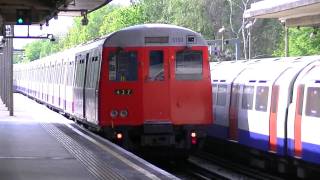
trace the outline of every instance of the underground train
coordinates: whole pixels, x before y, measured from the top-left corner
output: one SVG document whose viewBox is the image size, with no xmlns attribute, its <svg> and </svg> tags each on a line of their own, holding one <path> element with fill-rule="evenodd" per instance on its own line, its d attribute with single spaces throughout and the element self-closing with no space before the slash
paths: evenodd
<svg viewBox="0 0 320 180">
<path fill-rule="evenodd" d="M 103 133 L 106 137 L 126 147 L 140 147 L 153 148 L 168 147 L 172 149 L 190 149 L 195 146 L 205 137 L 207 125 L 212 124 L 211 97 L 211 85 L 207 43 L 200 34 L 185 28 L 172 25 L 158 24 L 146 24 L 128 27 L 106 36 L 64 51 L 31 62 L 27 64 L 20 64 L 14 65 L 14 86 L 15 90 L 31 97 L 91 128 Z"/>
<path fill-rule="evenodd" d="M 286 165 L 294 166 L 298 176 L 303 177 L 306 173 L 309 166 L 320 165 L 320 56 L 308 56 L 306 57 L 294 57 L 262 59 L 246 61 L 235 61 L 216 63 L 211 63 L 211 77 L 213 105 L 212 107 L 213 115 L 213 124 L 209 129 L 208 136 L 218 142 L 223 142 L 226 147 L 244 147 L 255 154 L 262 154 L 267 155 L 266 161 L 260 161 L 264 163 L 269 160 L 281 172 L 290 168 Z"/>
</svg>

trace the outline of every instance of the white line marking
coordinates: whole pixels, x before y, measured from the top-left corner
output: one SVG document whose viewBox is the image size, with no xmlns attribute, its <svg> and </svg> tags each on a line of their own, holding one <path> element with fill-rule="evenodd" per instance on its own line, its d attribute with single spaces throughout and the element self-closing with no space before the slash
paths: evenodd
<svg viewBox="0 0 320 180">
<path fill-rule="evenodd" d="M 131 161 L 112 150 L 104 145 L 100 143 L 94 139 L 83 133 L 77 129 L 68 124 L 65 125 L 67 126 L 74 131 L 96 145 L 114 156 L 125 163 L 129 166 L 145 175 L 146 176 L 151 179 L 158 180 L 160 180 L 161 179 L 152 173 L 131 162 Z M 171 179 L 180 179 L 168 173 L 162 173 L 164 172 L 163 169 L 161 173 Z M 162 169 L 158 168 L 157 170 L 161 170 Z M 142 163 L 144 162 L 139 161 Z"/>
</svg>

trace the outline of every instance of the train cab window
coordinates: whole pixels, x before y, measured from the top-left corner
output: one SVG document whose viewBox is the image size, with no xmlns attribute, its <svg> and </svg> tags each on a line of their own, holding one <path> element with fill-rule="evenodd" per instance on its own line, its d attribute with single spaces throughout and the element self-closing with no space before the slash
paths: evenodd
<svg viewBox="0 0 320 180">
<path fill-rule="evenodd" d="M 320 115 L 320 87 L 309 87 L 307 90 L 307 94 L 306 109 L 305 113 L 307 116 L 318 117 L 319 119 Z"/>
<path fill-rule="evenodd" d="M 149 55 L 149 72 L 148 79 L 152 81 L 160 81 L 164 80 L 164 68 L 163 63 L 164 65 L 163 55 L 163 51 L 151 51 Z"/>
<path fill-rule="evenodd" d="M 269 87 L 265 86 L 258 86 L 256 90 L 256 97 L 255 110 L 260 111 L 265 111 L 263 112 L 267 111 L 268 103 L 268 97 Z"/>
<path fill-rule="evenodd" d="M 203 63 L 202 52 L 200 51 L 181 51 L 176 53 L 176 63 L 175 76 L 177 80 L 198 80 L 202 79 L 202 73 L 203 73 L 202 69 Z"/>
<path fill-rule="evenodd" d="M 136 81 L 138 78 L 138 66 L 137 53 L 135 52 L 120 52 L 118 53 L 114 53 L 110 55 L 109 60 L 109 80 L 114 81 Z"/>
<path fill-rule="evenodd" d="M 251 110 L 253 105 L 254 90 L 254 86 L 245 86 L 243 87 L 242 100 L 242 109 L 246 109 Z"/>
<path fill-rule="evenodd" d="M 224 106 L 226 105 L 227 91 L 227 85 L 218 85 L 217 99 L 217 103 L 216 104 L 220 106 Z"/>
</svg>

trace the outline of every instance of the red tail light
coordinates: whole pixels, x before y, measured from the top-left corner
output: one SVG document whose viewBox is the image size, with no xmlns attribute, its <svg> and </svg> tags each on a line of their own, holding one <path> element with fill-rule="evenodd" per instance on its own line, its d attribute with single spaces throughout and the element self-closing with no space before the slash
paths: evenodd
<svg viewBox="0 0 320 180">
<path fill-rule="evenodd" d="M 191 141 L 192 145 L 198 144 L 197 143 L 197 136 L 196 132 L 191 132 L 190 136 L 191 134 Z"/>
</svg>

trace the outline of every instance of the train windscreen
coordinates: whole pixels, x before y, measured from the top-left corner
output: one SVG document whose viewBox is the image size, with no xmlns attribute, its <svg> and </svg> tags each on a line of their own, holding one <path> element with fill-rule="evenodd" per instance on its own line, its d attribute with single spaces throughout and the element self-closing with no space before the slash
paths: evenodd
<svg viewBox="0 0 320 180">
<path fill-rule="evenodd" d="M 135 52 L 122 52 L 118 53 L 112 53 L 109 58 L 109 80 L 112 81 L 136 81 L 138 78 L 138 70 L 137 53 Z"/>
<path fill-rule="evenodd" d="M 202 75 L 203 71 L 202 69 L 203 67 L 203 63 L 202 52 L 200 51 L 181 51 L 176 53 L 176 66 L 175 75 L 177 80 L 198 80 L 202 79 Z"/>
</svg>

